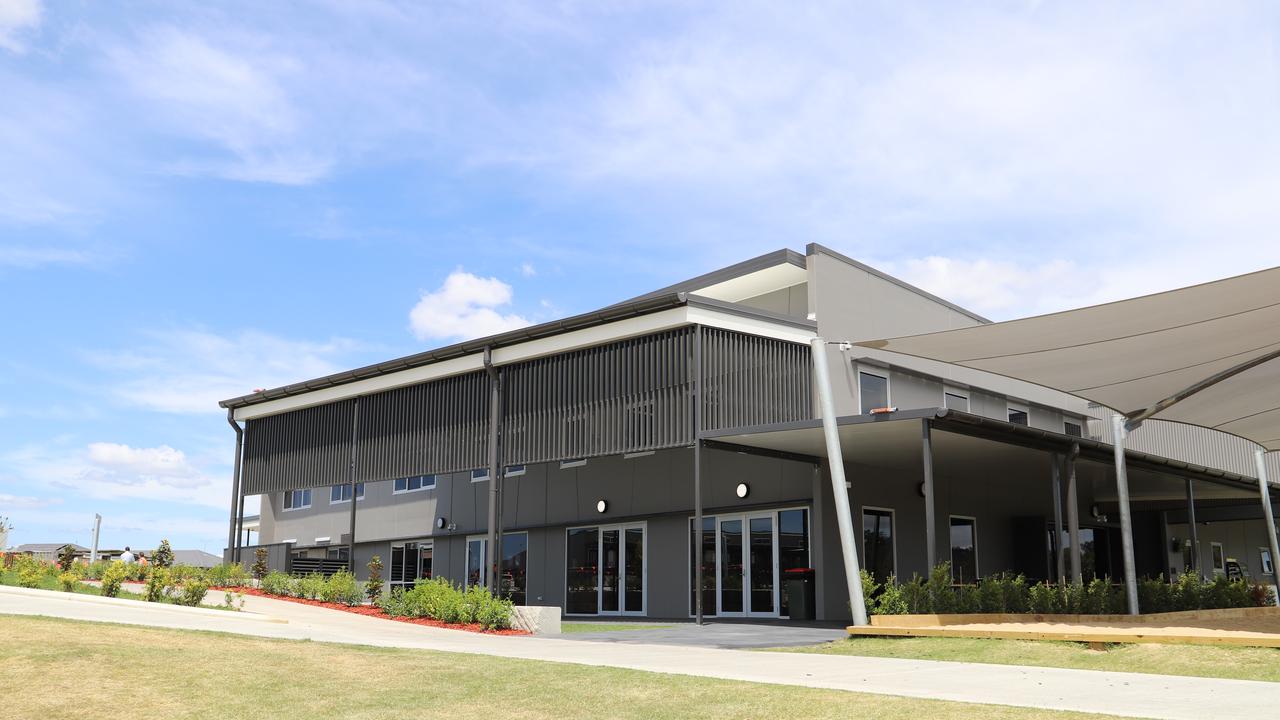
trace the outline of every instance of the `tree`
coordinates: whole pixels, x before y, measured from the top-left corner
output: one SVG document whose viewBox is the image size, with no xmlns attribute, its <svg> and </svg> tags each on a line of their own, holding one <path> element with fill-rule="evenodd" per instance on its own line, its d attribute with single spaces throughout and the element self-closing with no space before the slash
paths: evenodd
<svg viewBox="0 0 1280 720">
<path fill-rule="evenodd" d="M 160 545 L 152 554 L 151 561 L 154 566 L 162 568 L 172 567 L 174 560 L 173 552 L 168 539 L 162 539 Z"/>
<path fill-rule="evenodd" d="M 258 547 L 255 551 L 255 560 L 251 568 L 251 572 L 256 581 L 260 582 L 268 573 L 268 558 L 269 556 L 268 549 L 263 547 Z"/>
<path fill-rule="evenodd" d="M 74 544 L 67 544 L 60 550 L 58 560 L 58 565 L 63 572 L 70 572 L 74 564 L 76 552 Z"/>
<path fill-rule="evenodd" d="M 377 604 L 382 591 L 382 573 L 383 565 L 379 556 L 374 555 L 367 565 L 368 571 L 368 578 L 365 583 L 365 593 L 372 604 Z"/>
</svg>

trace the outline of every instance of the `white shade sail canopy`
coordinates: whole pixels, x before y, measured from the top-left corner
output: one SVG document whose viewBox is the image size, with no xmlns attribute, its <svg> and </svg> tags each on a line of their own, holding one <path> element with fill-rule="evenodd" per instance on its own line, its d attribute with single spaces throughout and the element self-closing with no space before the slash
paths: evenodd
<svg viewBox="0 0 1280 720">
<path fill-rule="evenodd" d="M 1137 298 L 1041 316 L 915 336 L 855 343 L 862 346 L 942 361 L 1019 379 L 1079 396 L 1123 413 L 1134 422 L 1154 418 L 1203 426 L 1240 436 L 1271 450 L 1280 449 L 1280 275 L 1279 267 L 1240 276 Z"/>
</svg>

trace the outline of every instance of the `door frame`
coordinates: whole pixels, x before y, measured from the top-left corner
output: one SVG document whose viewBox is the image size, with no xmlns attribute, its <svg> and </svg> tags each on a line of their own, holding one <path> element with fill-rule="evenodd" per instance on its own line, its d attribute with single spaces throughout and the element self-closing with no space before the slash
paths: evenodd
<svg viewBox="0 0 1280 720">
<path fill-rule="evenodd" d="M 782 579 L 780 569 L 780 521 L 778 517 L 780 513 L 799 510 L 805 511 L 805 533 L 808 540 L 806 551 L 808 566 L 813 567 L 813 518 L 814 510 L 812 505 L 787 505 L 771 508 L 748 511 L 736 511 L 728 513 L 709 512 L 704 515 L 704 520 L 709 519 L 715 521 L 715 527 L 712 531 L 715 536 L 715 558 L 717 583 L 715 587 L 716 607 L 711 609 L 718 611 L 719 599 L 719 542 L 718 519 L 724 515 L 733 516 L 773 514 L 774 518 L 775 591 L 777 614 L 770 617 L 789 618 L 789 615 L 781 615 L 781 603 Z M 701 554 L 695 555 L 695 548 L 701 553 L 701 531 L 693 531 L 696 516 L 690 514 L 687 518 L 686 533 L 686 562 L 692 563 Z M 695 567 L 691 564 L 686 567 L 686 600 L 693 600 Z M 695 609 L 691 606 L 688 612 L 688 618 L 696 617 Z M 743 614 L 733 614 L 726 617 L 733 618 L 748 617 Z M 704 607 L 704 616 L 709 617 L 720 617 L 710 614 Z"/>
<path fill-rule="evenodd" d="M 759 511 L 715 515 L 716 563 L 716 617 L 740 618 L 779 618 L 780 614 L 779 531 L 778 510 Z M 752 565 L 750 553 L 750 520 L 768 518 L 771 523 L 772 610 L 765 612 L 754 611 L 751 607 L 751 581 Z M 723 603 L 723 568 L 721 563 L 722 551 L 721 543 L 722 535 L 720 528 L 723 522 L 737 520 L 742 523 L 742 584 L 743 610 L 739 612 L 726 612 L 722 609 Z"/>
<path fill-rule="evenodd" d="M 566 568 L 565 583 L 566 594 L 564 604 L 564 615 L 575 617 L 632 617 L 647 616 L 648 604 L 649 531 L 647 521 L 571 526 L 565 528 L 565 544 L 564 567 Z M 597 613 L 572 613 L 567 610 L 568 597 L 567 588 L 568 578 L 567 569 L 569 565 L 567 537 L 570 530 L 595 529 L 597 533 L 597 560 L 596 585 Z M 625 546 L 625 533 L 626 529 L 638 529 L 642 530 L 641 593 L 641 611 L 625 611 L 625 581 L 626 569 Z M 618 611 L 603 611 L 603 588 L 601 566 L 603 562 L 603 551 L 604 533 L 609 530 L 619 530 L 619 576 L 620 582 Z"/>
<path fill-rule="evenodd" d="M 399 586 L 405 589 L 412 588 L 417 579 L 413 582 L 403 582 L 403 548 L 410 543 L 416 544 L 421 549 L 424 544 L 432 547 L 432 578 L 437 575 L 434 554 L 434 538 L 424 538 L 422 539 L 411 539 L 390 541 L 388 545 L 388 563 L 390 563 L 394 553 L 394 549 L 398 546 L 402 549 L 402 580 L 394 583 L 390 580 L 390 567 L 387 567 L 386 580 L 389 592 L 392 587 Z M 420 555 L 415 557 L 414 568 L 415 576 L 419 570 Z"/>
</svg>

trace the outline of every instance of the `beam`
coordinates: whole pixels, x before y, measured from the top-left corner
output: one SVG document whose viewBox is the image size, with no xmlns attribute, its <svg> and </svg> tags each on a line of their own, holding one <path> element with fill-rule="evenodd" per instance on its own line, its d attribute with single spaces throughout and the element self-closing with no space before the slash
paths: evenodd
<svg viewBox="0 0 1280 720">
<path fill-rule="evenodd" d="M 933 568 L 937 565 L 937 538 L 933 465 L 933 458 L 930 421 L 926 419 L 922 421 L 922 471 L 923 479 L 922 486 L 925 508 L 926 538 L 926 553 L 928 572 L 932 572 Z"/>
<path fill-rule="evenodd" d="M 693 424 L 695 438 L 693 453 L 694 472 L 695 542 L 694 554 L 695 560 L 695 621 L 698 626 L 703 624 L 704 605 L 703 592 L 704 577 L 703 562 L 703 544 L 704 540 L 702 490 L 702 448 L 703 442 L 700 437 L 702 426 L 702 391 L 703 361 L 702 348 L 703 333 L 702 326 L 697 326 L 694 337 Z"/>
<path fill-rule="evenodd" d="M 1265 451 L 1260 449 L 1255 452 L 1255 457 L 1261 501 L 1265 518 L 1272 561 L 1273 578 L 1277 584 L 1276 602 L 1280 607 L 1280 573 L 1277 569 L 1277 560 L 1280 556 L 1280 549 L 1278 545 L 1276 527 L 1271 504 L 1270 490 L 1265 463 Z"/>
<path fill-rule="evenodd" d="M 485 546 L 485 573 L 483 582 L 487 585 L 491 593 L 497 593 L 497 564 L 495 560 L 497 547 L 497 505 L 499 461 L 498 450 L 500 397 L 499 376 L 492 362 L 492 348 L 486 345 L 483 352 L 483 360 L 490 382 L 490 398 L 488 456 L 488 490 L 487 539 Z"/>
<path fill-rule="evenodd" d="M 1124 442 L 1127 431 L 1124 415 L 1112 415 L 1113 442 L 1117 493 L 1121 523 L 1122 549 L 1126 595 L 1129 614 L 1136 615 L 1140 613 L 1138 600 L 1131 517 Z"/>
<path fill-rule="evenodd" d="M 1187 519 L 1189 530 L 1189 539 L 1191 546 L 1192 565 L 1191 570 L 1199 575 L 1203 580 L 1202 562 L 1200 556 L 1200 549 L 1198 539 L 1198 530 L 1196 521 L 1194 492 L 1192 478 L 1186 478 Z"/>
<path fill-rule="evenodd" d="M 818 392 L 822 417 L 822 423 L 828 458 L 828 469 L 831 481 L 845 571 L 847 587 L 854 625 L 865 626 L 869 624 L 863 593 L 842 454 L 827 359 L 825 339 L 819 336 L 811 339 L 814 379 Z"/>
<path fill-rule="evenodd" d="M 1077 484 L 1076 460 L 1079 454 L 1079 444 L 1073 444 L 1071 450 L 1066 456 L 1067 494 L 1068 499 L 1067 510 L 1067 517 L 1070 548 L 1070 561 L 1071 579 L 1074 584 L 1083 585 L 1081 550 L 1080 541 L 1079 506 Z"/>
<path fill-rule="evenodd" d="M 355 555 L 354 550 L 355 540 L 357 495 L 356 491 L 357 455 L 360 398 L 358 397 L 354 400 L 353 409 L 353 419 L 351 452 L 349 468 L 349 477 L 350 501 L 348 549 L 348 569 L 354 576 L 355 570 Z"/>
<path fill-rule="evenodd" d="M 1054 518 L 1054 542 L 1056 582 L 1062 585 L 1066 581 L 1065 560 L 1065 549 L 1062 541 L 1063 517 L 1061 475 L 1061 456 L 1055 453 L 1051 456 L 1051 483 Z"/>
</svg>

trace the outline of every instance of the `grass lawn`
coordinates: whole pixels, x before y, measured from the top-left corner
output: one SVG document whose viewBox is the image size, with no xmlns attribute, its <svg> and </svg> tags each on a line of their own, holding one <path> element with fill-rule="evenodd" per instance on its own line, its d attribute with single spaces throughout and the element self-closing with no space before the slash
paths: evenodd
<svg viewBox="0 0 1280 720">
<path fill-rule="evenodd" d="M 56 576 L 42 575 L 40 589 L 57 591 L 61 592 L 62 588 Z M 99 587 L 77 582 L 72 591 L 76 593 L 96 596 L 101 594 Z M 18 586 L 17 575 L 16 571 L 0 571 L 0 585 Z M 128 599 L 141 600 L 142 596 L 140 594 L 128 591 L 122 588 L 116 597 Z"/>
<path fill-rule="evenodd" d="M 1027 709 L 908 699 L 834 691 L 717 680 L 614 669 L 416 650 L 384 649 L 17 616 L 0 616 L 0 685 L 7 717 L 106 718 L 408 718 L 412 717 L 593 718 L 803 718 L 952 719 L 978 717 L 1008 719 L 1060 719 L 1098 716 Z"/>
<path fill-rule="evenodd" d="M 950 638 L 883 638 L 861 637 L 841 640 L 816 646 L 775 649 L 780 652 L 805 652 L 914 659 L 940 660 L 1132 672 L 1280 682 L 1280 649 L 1169 644 L 1113 644 L 1102 650 L 1092 650 L 1084 643 L 990 639 Z"/>
<path fill-rule="evenodd" d="M 592 622 L 562 622 L 562 633 L 566 634 L 642 630 L 649 630 L 664 629 L 674 627 L 670 624 L 618 623 Z"/>
</svg>

